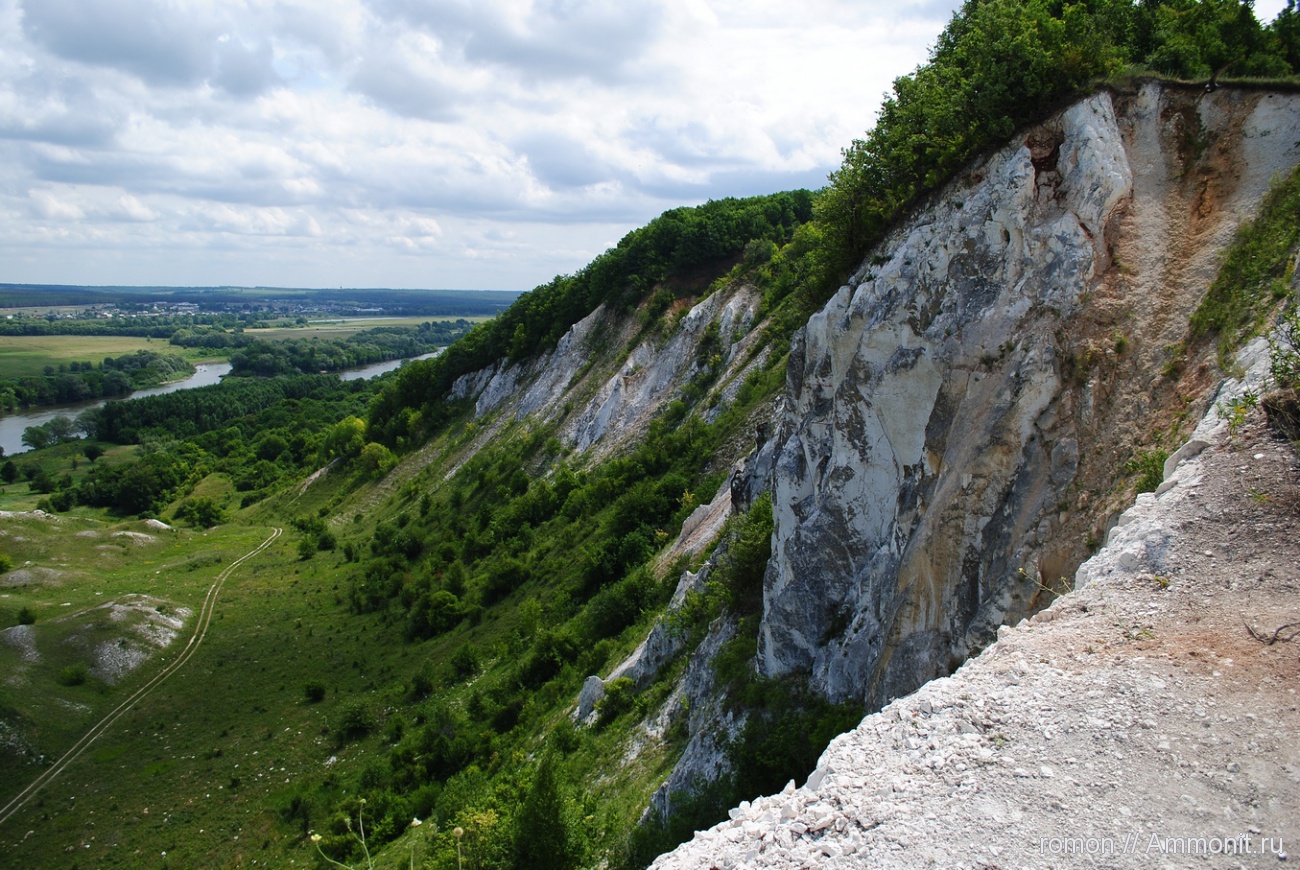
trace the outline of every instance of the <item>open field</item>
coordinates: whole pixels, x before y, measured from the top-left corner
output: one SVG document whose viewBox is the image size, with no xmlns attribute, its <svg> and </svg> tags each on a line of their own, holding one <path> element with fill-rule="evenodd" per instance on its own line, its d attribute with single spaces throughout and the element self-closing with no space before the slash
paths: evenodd
<svg viewBox="0 0 1300 870">
<path fill-rule="evenodd" d="M 304 326 L 288 326 L 246 330 L 245 334 L 268 340 L 309 337 L 332 338 L 345 338 L 358 332 L 380 327 L 402 326 L 415 327 L 428 322 L 454 322 L 461 317 L 451 316 L 437 317 L 423 316 L 406 317 L 340 318 L 313 320 Z M 462 318 L 474 324 L 491 318 L 484 316 L 469 316 Z"/>
<path fill-rule="evenodd" d="M 90 866 L 138 866 L 137 839 L 158 826 L 174 827 L 178 842 L 168 850 L 188 866 L 212 866 L 200 855 L 240 839 L 239 832 L 204 823 L 205 808 L 265 799 L 274 782 L 282 789 L 287 776 L 270 768 L 286 744 L 329 744 L 320 734 L 323 708 L 300 705 L 298 717 L 266 718 L 270 695 L 301 695 L 301 680 L 317 671 L 320 658 L 294 656 L 295 638 L 305 633 L 300 618 L 321 605 L 301 600 L 296 589 L 267 586 L 266 564 L 286 561 L 282 548 L 258 565 L 256 558 L 235 571 L 222 591 L 210 637 L 183 669 L 114 724 L 81 758 L 28 804 L 6 830 L 36 830 L 30 841 L 51 837 L 60 845 L 44 854 L 59 853 L 71 843 Z M 28 580 L 0 591 L 2 607 L 28 606 L 37 614 L 29 645 L 0 644 L 6 679 L 0 690 L 0 704 L 20 711 L 36 733 L 10 735 L 10 740 L 37 744 L 50 761 L 182 650 L 209 587 L 226 566 L 267 538 L 270 529 L 229 526 L 211 532 L 158 530 L 139 522 L 116 523 L 66 517 L 38 519 L 4 518 L 5 545 L 43 568 L 12 571 L 5 580 Z M 108 683 L 103 651 L 149 649 L 148 635 L 136 626 L 153 622 L 172 629 L 182 621 L 176 640 L 137 668 Z M 14 795 L 42 770 L 42 765 L 7 763 L 0 781 L 0 799 Z M 249 633 L 260 634 L 266 619 L 291 620 L 260 644 L 248 645 Z M 63 676 L 72 667 L 90 671 L 83 683 L 68 685 Z M 120 772 L 143 767 L 145 776 L 123 780 Z M 250 851 L 262 848 L 262 838 L 245 835 Z M 261 829 L 266 821 L 249 819 L 249 828 Z M 92 574 L 77 568 L 89 563 L 98 565 Z M 221 707 L 243 714 L 231 719 Z"/>
<path fill-rule="evenodd" d="M 11 316 L 40 317 L 48 315 L 74 315 L 98 306 L 70 305 L 57 306 L 53 305 L 35 305 L 37 306 L 7 307 L 0 308 L 0 317 Z"/>
<path fill-rule="evenodd" d="M 107 357 L 118 357 L 144 349 L 183 357 L 193 362 L 213 358 L 218 355 L 212 349 L 186 349 L 173 346 L 162 340 L 121 336 L 0 336 L 0 379 L 42 375 L 45 366 L 76 362 L 100 363 Z"/>
<path fill-rule="evenodd" d="M 169 344 L 165 340 L 120 336 L 56 336 L 0 336 L 0 379 L 42 375 L 46 365 L 55 366 L 75 362 L 100 363 L 106 357 L 116 357 L 146 349 L 183 357 L 193 363 L 227 356 L 229 351 L 209 348 L 184 348 Z M 368 329 L 389 326 L 413 327 L 432 321 L 455 321 L 458 317 L 414 317 L 360 318 L 343 318 L 314 321 L 304 326 L 290 326 L 246 330 L 247 335 L 270 341 L 285 339 L 318 337 L 324 339 L 345 338 Z M 483 315 L 463 318 L 471 322 L 479 322 L 489 319 Z"/>
</svg>

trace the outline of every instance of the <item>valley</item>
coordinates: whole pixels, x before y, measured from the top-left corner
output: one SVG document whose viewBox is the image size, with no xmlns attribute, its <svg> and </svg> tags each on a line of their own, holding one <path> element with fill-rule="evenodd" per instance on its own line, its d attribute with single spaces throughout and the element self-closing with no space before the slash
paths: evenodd
<svg viewBox="0 0 1300 870">
<path fill-rule="evenodd" d="M 849 147 L 827 186 L 671 208 L 573 273 L 555 276 L 489 318 L 462 324 L 444 351 L 366 380 L 329 375 L 357 357 L 451 336 L 426 322 L 416 332 L 309 339 L 230 321 L 170 323 L 177 346 L 227 348 L 237 375 L 214 385 L 110 403 L 0 466 L 0 850 L 17 867 L 633 867 L 876 862 L 897 846 L 902 866 L 1002 861 L 990 839 L 968 854 L 910 849 L 982 784 L 1057 809 L 1055 744 L 1015 711 L 1076 699 L 1057 670 L 1096 679 L 1098 697 L 1136 693 L 1124 670 L 1134 651 L 1153 661 L 1197 620 L 1192 598 L 1214 596 L 1213 625 L 1226 627 L 1232 602 L 1214 591 L 1218 563 L 1164 547 L 1194 521 L 1192 453 L 1215 464 L 1214 516 L 1232 516 L 1234 441 L 1242 432 L 1274 475 L 1254 482 L 1261 547 L 1289 523 L 1293 445 L 1266 433 L 1260 408 L 1295 425 L 1300 369 L 1296 266 L 1300 243 L 1300 95 L 1284 29 L 1232 18 L 1253 36 L 1224 77 L 1211 38 L 1162 4 L 967 3 L 920 69 L 898 80 L 875 129 Z M 1144 824 L 1161 821 L 1165 768 L 1155 764 L 1124 780 Z M 1110 704 L 1114 721 L 1160 716 L 1150 731 L 1190 741 L 1189 709 L 1162 695 L 1157 713 Z M 1109 735 L 1114 723 L 1072 711 L 1071 747 Z M 1281 625 L 1294 593 L 1287 573 L 1260 611 Z M 943 791 L 948 762 L 964 764 L 959 790 L 910 805 L 912 787 Z M 1272 743 L 1260 751 L 1272 795 L 1290 795 Z M 1167 533 L 1144 512 L 1159 499 L 1186 510 Z M 991 829 L 977 811 L 952 823 L 967 838 Z M 1236 779 L 1226 786 L 1238 814 L 1256 804 Z M 1005 836 L 1025 836 L 999 805 L 989 811 Z M 1158 637 L 1137 623 L 1168 603 Z M 1092 606 L 1128 624 L 1098 630 Z M 995 754 L 1028 773 L 983 770 Z M 1291 672 L 1272 658 L 1259 671 L 1279 681 Z M 1052 649 L 1056 630 L 1089 647 Z M 294 290 L 295 317 L 316 304 Z"/>
</svg>

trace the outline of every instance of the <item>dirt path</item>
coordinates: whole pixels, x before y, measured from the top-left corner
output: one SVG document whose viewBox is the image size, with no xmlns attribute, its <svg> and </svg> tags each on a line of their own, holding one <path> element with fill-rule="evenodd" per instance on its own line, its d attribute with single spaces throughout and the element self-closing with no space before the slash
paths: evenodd
<svg viewBox="0 0 1300 870">
<path fill-rule="evenodd" d="M 211 623 L 217 600 L 224 583 L 241 564 L 264 551 L 282 534 L 282 528 L 273 528 L 272 534 L 259 545 L 233 562 L 217 576 L 205 597 L 194 624 L 194 632 L 177 657 L 92 727 L 56 762 L 39 776 L 0 810 L 0 826 L 4 823 L 81 755 L 94 741 L 108 730 L 117 720 L 189 661 L 205 638 Z"/>
</svg>

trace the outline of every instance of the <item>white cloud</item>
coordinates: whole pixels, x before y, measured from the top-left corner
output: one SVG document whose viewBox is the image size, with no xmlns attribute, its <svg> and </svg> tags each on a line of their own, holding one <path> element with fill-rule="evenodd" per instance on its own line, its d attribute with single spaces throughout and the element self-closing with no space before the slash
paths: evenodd
<svg viewBox="0 0 1300 870">
<path fill-rule="evenodd" d="M 0 264 L 0 280 L 81 283 L 217 283 L 497 287 L 523 289 L 580 266 L 631 229 L 673 205 L 821 184 L 848 142 L 867 128 L 892 79 L 915 68 L 958 0 L 883 2 L 805 0 L 798 9 L 770 0 L 187 0 L 0 0 Z"/>
<path fill-rule="evenodd" d="M 29 193 L 35 214 L 42 218 L 55 222 L 78 220 L 84 217 L 84 211 L 68 198 L 62 196 L 51 190 L 43 189 L 29 191 Z"/>
<path fill-rule="evenodd" d="M 156 220 L 158 215 L 133 195 L 123 193 L 117 198 L 115 211 L 122 219 L 140 222 L 150 222 Z"/>
</svg>

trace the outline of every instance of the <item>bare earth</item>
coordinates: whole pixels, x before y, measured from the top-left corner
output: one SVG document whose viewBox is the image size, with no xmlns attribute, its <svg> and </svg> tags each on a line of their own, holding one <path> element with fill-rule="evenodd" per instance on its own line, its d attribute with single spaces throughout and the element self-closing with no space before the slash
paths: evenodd
<svg viewBox="0 0 1300 870">
<path fill-rule="evenodd" d="M 1285 624 L 1300 628 L 1300 463 L 1292 446 L 1274 435 L 1258 410 L 1236 434 L 1212 413 L 1196 434 L 1210 446 L 1171 471 L 1159 497 L 1141 496 L 1099 554 L 1079 571 L 1087 585 L 1016 628 L 1002 628 L 997 643 L 955 673 L 893 703 L 832 743 L 807 785 L 733 809 L 732 818 L 656 862 L 656 868 L 833 867 L 1055 868 L 1060 867 L 1266 867 L 1300 854 L 1300 640 L 1267 644 L 1253 638 L 1247 626 L 1268 637 Z"/>
</svg>

